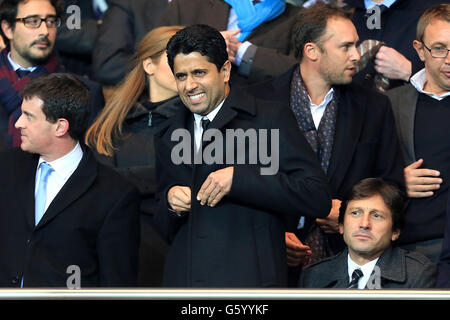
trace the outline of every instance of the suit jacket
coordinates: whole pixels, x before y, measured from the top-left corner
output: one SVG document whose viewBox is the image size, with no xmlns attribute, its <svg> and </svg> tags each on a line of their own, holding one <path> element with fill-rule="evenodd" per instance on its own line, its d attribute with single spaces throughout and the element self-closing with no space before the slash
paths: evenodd
<svg viewBox="0 0 450 320">
<path fill-rule="evenodd" d="M 98 28 L 97 35 L 93 48 L 92 57 L 92 61 L 95 79 L 105 85 L 116 85 L 121 81 L 130 70 L 132 59 L 142 38 L 156 26 L 156 21 L 168 4 L 168 0 L 110 0 L 108 9 L 105 14 L 103 22 Z"/>
<path fill-rule="evenodd" d="M 380 269 L 381 283 L 381 289 L 431 288 L 434 287 L 436 278 L 436 266 L 427 258 L 418 252 L 411 251 L 407 251 L 397 247 L 388 247 L 382 254 L 376 264 Z M 299 287 L 304 288 L 347 288 L 349 284 L 348 265 L 348 248 L 336 256 L 325 259 L 310 266 L 302 272 L 299 283 Z"/>
<path fill-rule="evenodd" d="M 1 175 L 5 186 L 0 195 L 0 287 L 19 287 L 23 276 L 23 287 L 65 287 L 70 274 L 66 273 L 68 266 L 77 265 L 81 271 L 81 287 L 128 287 L 136 285 L 139 241 L 139 219 L 138 210 L 139 200 L 137 191 L 112 170 L 99 164 L 88 150 L 84 150 L 83 158 L 77 168 L 51 203 L 36 227 L 34 222 L 35 190 L 35 177 L 39 156 L 14 149 L 2 153 L 0 160 Z"/>
<path fill-rule="evenodd" d="M 154 222 L 172 245 L 167 259 L 164 280 L 165 286 L 214 287 L 270 287 L 285 286 L 287 270 L 283 219 L 285 215 L 323 217 L 329 213 L 331 203 L 324 176 L 306 141 L 297 128 L 292 114 L 271 104 L 256 100 L 237 88 L 231 88 L 231 92 L 209 127 L 217 129 L 224 135 L 226 129 L 270 129 L 279 129 L 279 153 L 276 148 L 273 154 L 279 154 L 279 170 L 273 175 L 260 175 L 260 164 L 234 165 L 233 181 L 230 193 L 221 200 L 216 207 L 201 206 L 196 196 L 201 186 L 209 174 L 233 164 L 173 164 L 171 152 L 178 143 L 171 140 L 172 133 L 179 128 L 189 128 L 193 121 L 193 115 L 187 108 L 170 119 L 165 127 L 155 137 L 159 198 L 159 205 Z M 167 202 L 167 191 L 174 185 L 189 186 L 192 192 L 190 213 L 179 216 L 170 211 Z M 249 147 L 246 143 L 245 152 L 249 154 Z M 224 148 L 223 155 L 227 155 L 229 151 Z M 236 163 L 237 151 L 232 159 Z"/>
<path fill-rule="evenodd" d="M 402 152 L 405 160 L 405 165 L 409 165 L 417 160 L 415 146 L 415 123 L 417 103 L 419 98 L 419 93 L 413 85 L 409 84 L 385 92 L 391 101 L 397 129 L 398 135 L 400 139 Z M 445 211 L 446 199 L 443 200 L 443 205 L 438 211 L 432 210 L 426 212 L 418 222 L 417 217 L 412 217 L 411 212 L 417 211 L 409 208 L 416 205 L 427 207 L 427 201 L 435 201 L 436 198 L 428 198 L 412 198 L 409 200 L 406 214 L 406 224 L 403 232 L 398 241 L 399 243 L 406 244 L 435 239 L 443 237 L 445 218 Z M 448 189 L 448 185 L 445 180 L 445 168 L 429 168 L 439 170 L 444 177 L 444 181 L 439 190 L 441 193 Z M 442 195 L 436 192 L 433 197 Z M 436 100 L 436 104 L 443 103 Z"/>
<path fill-rule="evenodd" d="M 396 128 L 401 144 L 402 153 L 405 160 L 405 164 L 408 165 L 416 161 L 416 158 L 414 146 L 414 125 L 416 109 L 419 93 L 413 85 L 409 84 L 408 85 L 402 86 L 386 92 L 386 94 L 389 98 L 391 102 L 392 108 L 396 123 Z"/>
<path fill-rule="evenodd" d="M 264 23 L 255 29 L 246 39 L 247 40 L 258 47 L 254 56 L 249 62 L 251 63 L 250 75 L 245 80 L 251 82 L 259 81 L 270 76 L 277 76 L 281 74 L 298 61 L 290 54 L 290 45 L 291 29 L 296 21 L 295 17 L 300 8 L 287 3 L 285 11 L 275 19 Z M 227 30 L 230 7 L 225 1 L 219 0 L 173 0 L 171 2 L 158 21 L 157 26 L 170 25 L 179 25 L 206 24 L 211 26 L 220 31 Z M 238 77 L 237 73 L 233 73 L 234 78 L 237 82 L 244 83 L 243 77 Z"/>
<path fill-rule="evenodd" d="M 370 177 L 379 177 L 392 182 L 404 189 L 403 174 L 404 161 L 403 162 L 389 99 L 383 95 L 371 90 L 362 88 L 358 85 L 351 84 L 335 87 L 340 93 L 333 148 L 327 175 L 333 198 L 341 199 L 345 192 L 362 179 Z M 280 101 L 282 106 L 290 109 L 290 86 L 293 72 L 300 66 L 296 65 L 280 77 L 250 87 L 248 90 L 260 98 Z"/>
</svg>

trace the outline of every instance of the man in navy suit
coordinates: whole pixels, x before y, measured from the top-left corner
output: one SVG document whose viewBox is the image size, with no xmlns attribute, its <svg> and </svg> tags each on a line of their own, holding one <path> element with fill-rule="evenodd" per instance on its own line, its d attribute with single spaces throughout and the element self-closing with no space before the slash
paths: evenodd
<svg viewBox="0 0 450 320">
<path fill-rule="evenodd" d="M 136 285 L 140 225 L 138 212 L 139 200 L 137 191 L 114 171 L 97 163 L 91 152 L 79 143 L 87 126 L 89 97 L 89 89 L 72 75 L 53 73 L 30 81 L 21 92 L 23 99 L 20 116 L 15 125 L 21 134 L 21 150 L 13 149 L 2 153 L 0 157 L 0 175 L 5 186 L 0 194 L 0 287 L 64 287 L 68 284 L 83 287 L 128 287 Z"/>
</svg>

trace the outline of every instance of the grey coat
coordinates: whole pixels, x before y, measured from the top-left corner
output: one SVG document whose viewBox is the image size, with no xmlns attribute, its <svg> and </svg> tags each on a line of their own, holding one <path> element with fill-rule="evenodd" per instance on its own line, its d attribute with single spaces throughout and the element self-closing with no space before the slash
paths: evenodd
<svg viewBox="0 0 450 320">
<path fill-rule="evenodd" d="M 397 247 L 389 247 L 380 257 L 376 265 L 380 268 L 381 284 L 381 289 L 431 288 L 434 287 L 436 276 L 436 267 L 430 260 L 420 253 L 412 251 L 407 251 Z M 340 254 L 323 260 L 310 266 L 302 272 L 298 287 L 307 288 L 346 288 L 349 282 L 347 256 L 348 258 L 348 249 L 344 249 Z"/>
<path fill-rule="evenodd" d="M 416 161 L 414 146 L 414 123 L 417 103 L 419 94 L 416 88 L 410 84 L 402 86 L 386 92 L 386 95 L 390 98 L 396 124 L 397 134 L 401 142 L 401 148 L 405 162 L 408 165 Z"/>
</svg>

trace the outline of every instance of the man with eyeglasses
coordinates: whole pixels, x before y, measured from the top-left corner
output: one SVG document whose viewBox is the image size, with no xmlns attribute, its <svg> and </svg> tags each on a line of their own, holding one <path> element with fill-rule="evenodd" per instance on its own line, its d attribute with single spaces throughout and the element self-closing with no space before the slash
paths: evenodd
<svg viewBox="0 0 450 320">
<path fill-rule="evenodd" d="M 63 0 L 4 0 L 0 5 L 0 20 L 1 24 L 0 33 L 6 45 L 0 54 L 0 149 L 5 149 L 9 147 L 19 147 L 21 142 L 20 133 L 14 126 L 15 121 L 19 118 L 22 100 L 18 93 L 30 80 L 49 73 L 65 71 L 57 59 L 54 48 L 57 31 L 61 24 L 61 15 L 63 11 Z M 101 88 L 98 84 L 80 78 L 91 90 L 91 121 L 104 104 Z"/>
<path fill-rule="evenodd" d="M 450 121 L 450 58 L 449 54 L 450 42 L 450 4 L 440 4 L 427 9 L 418 21 L 417 32 L 413 45 L 420 59 L 425 63 L 425 67 L 411 77 L 410 84 L 392 90 L 387 93 L 391 100 L 399 136 L 401 141 L 404 157 L 408 165 L 404 170 L 405 179 L 409 201 L 406 214 L 406 225 L 398 243 L 409 249 L 415 249 L 423 253 L 436 263 L 439 258 L 443 242 L 450 173 L 450 140 L 448 136 L 448 128 Z"/>
</svg>

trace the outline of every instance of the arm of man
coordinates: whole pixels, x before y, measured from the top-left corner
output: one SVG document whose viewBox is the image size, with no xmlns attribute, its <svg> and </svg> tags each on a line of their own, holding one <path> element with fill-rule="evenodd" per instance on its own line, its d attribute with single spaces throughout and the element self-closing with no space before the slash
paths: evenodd
<svg viewBox="0 0 450 320">
<path fill-rule="evenodd" d="M 269 122 L 261 128 L 267 128 L 268 139 L 270 146 L 266 149 L 271 151 L 270 172 L 261 169 L 270 169 L 261 165 L 235 165 L 233 169 L 233 176 L 231 188 L 227 197 L 234 201 L 282 215 L 289 214 L 300 216 L 304 215 L 319 218 L 327 216 L 331 208 L 331 199 L 326 178 L 317 161 L 315 154 L 298 128 L 294 115 L 286 106 L 274 104 L 267 104 L 267 114 L 260 114 L 260 121 Z"/>
<path fill-rule="evenodd" d="M 111 208 L 102 226 L 98 236 L 97 245 L 97 251 L 100 273 L 100 286 L 105 287 L 132 287 L 137 285 L 138 263 L 138 256 L 140 237 L 140 223 L 139 210 L 140 198 L 137 190 L 133 188 L 129 187 Z"/>
<path fill-rule="evenodd" d="M 325 233 L 329 234 L 338 233 L 339 231 L 339 224 L 338 220 L 339 216 L 339 209 L 341 205 L 341 200 L 337 199 L 332 199 L 332 207 L 330 213 L 326 218 L 322 219 L 316 219 L 317 224 L 318 224 Z"/>
<path fill-rule="evenodd" d="M 289 267 L 296 267 L 303 263 L 308 259 L 312 252 L 309 246 L 305 245 L 299 240 L 295 234 L 290 232 L 286 232 L 285 237 L 287 256 L 287 263 Z"/>
<path fill-rule="evenodd" d="M 423 159 L 420 159 L 404 168 L 404 173 L 407 193 L 408 197 L 415 198 L 420 198 L 429 197 L 433 195 L 435 190 L 439 189 L 441 184 L 444 181 L 440 177 L 440 172 L 436 170 L 428 169 L 424 168 L 420 168 L 423 163 Z"/>
</svg>

